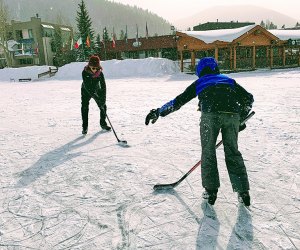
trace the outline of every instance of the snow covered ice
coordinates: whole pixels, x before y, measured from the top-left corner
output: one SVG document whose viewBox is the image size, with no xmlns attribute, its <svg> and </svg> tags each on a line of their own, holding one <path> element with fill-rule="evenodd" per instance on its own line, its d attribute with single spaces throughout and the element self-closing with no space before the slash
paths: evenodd
<svg viewBox="0 0 300 250">
<path fill-rule="evenodd" d="M 217 201 L 213 207 L 207 205 L 202 199 L 200 166 L 172 192 L 153 192 L 153 186 L 158 183 L 171 183 L 176 181 L 200 159 L 199 117 L 196 98 L 176 112 L 158 120 L 155 124 L 145 126 L 144 119 L 150 109 L 159 107 L 183 91 L 197 76 L 181 74 L 174 62 L 163 59 L 148 58 L 141 60 L 106 61 L 102 63 L 106 78 L 108 115 L 120 140 L 127 140 L 129 148 L 119 147 L 113 132 L 103 132 L 99 126 L 99 113 L 95 102 L 91 101 L 89 117 L 89 130 L 86 136 L 81 135 L 80 95 L 81 71 L 85 63 L 73 63 L 60 68 L 56 76 L 52 78 L 37 79 L 37 74 L 48 70 L 47 66 L 0 70 L 0 249 L 164 249 L 300 249 L 300 152 L 299 148 L 300 126 L 300 68 L 275 70 L 261 70 L 230 75 L 254 95 L 255 101 L 253 109 L 256 113 L 247 123 L 247 128 L 239 134 L 239 147 L 244 157 L 250 179 L 252 203 L 250 211 L 239 205 L 236 194 L 232 192 L 224 160 L 223 146 L 218 149 L 218 161 L 221 183 Z M 17 78 L 33 78 L 32 82 L 18 83 Z M 10 78 L 15 78 L 17 82 L 11 82 Z"/>
</svg>

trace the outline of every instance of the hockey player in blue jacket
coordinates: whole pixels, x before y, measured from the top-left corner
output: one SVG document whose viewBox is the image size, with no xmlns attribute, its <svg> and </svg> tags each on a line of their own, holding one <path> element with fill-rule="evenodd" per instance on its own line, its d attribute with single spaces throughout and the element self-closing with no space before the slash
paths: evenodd
<svg viewBox="0 0 300 250">
<path fill-rule="evenodd" d="M 252 94 L 248 93 L 244 88 L 237 84 L 235 80 L 224 75 L 220 74 L 218 65 L 215 59 L 211 57 L 205 57 L 200 60 L 196 69 L 196 73 L 199 78 L 184 90 L 185 91 L 172 100 L 167 103 L 160 108 L 152 109 L 146 117 L 145 124 L 155 123 L 160 116 L 163 117 L 179 109 L 185 104 L 197 96 L 199 100 L 199 108 L 201 112 L 200 132 L 201 140 L 202 154 L 201 158 L 202 162 L 201 168 L 202 186 L 206 189 L 202 197 L 208 199 L 209 204 L 214 205 L 217 198 L 217 193 L 220 186 L 219 175 L 217 165 L 216 150 L 215 146 L 219 132 L 221 131 L 225 155 L 225 161 L 234 193 L 238 191 L 238 195 L 246 206 L 250 206 L 249 183 L 246 168 L 241 154 L 238 149 L 238 132 L 244 129 L 246 125 L 240 126 L 240 122 L 247 116 L 251 109 L 254 100 Z"/>
</svg>

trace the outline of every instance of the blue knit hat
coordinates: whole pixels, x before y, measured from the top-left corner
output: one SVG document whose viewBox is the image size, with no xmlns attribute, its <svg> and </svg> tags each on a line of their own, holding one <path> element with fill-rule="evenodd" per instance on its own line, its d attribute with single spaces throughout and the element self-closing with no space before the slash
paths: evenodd
<svg viewBox="0 0 300 250">
<path fill-rule="evenodd" d="M 205 67 L 209 67 L 213 72 L 218 66 L 218 64 L 216 60 L 214 59 L 216 58 L 210 57 L 205 57 L 201 59 L 198 63 L 196 70 L 196 74 L 199 78 L 201 75 L 201 73 Z"/>
</svg>

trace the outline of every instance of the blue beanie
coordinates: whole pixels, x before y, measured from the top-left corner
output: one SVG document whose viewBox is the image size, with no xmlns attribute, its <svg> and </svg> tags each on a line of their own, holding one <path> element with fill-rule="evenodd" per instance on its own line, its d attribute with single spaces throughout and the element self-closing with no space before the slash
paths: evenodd
<svg viewBox="0 0 300 250">
<path fill-rule="evenodd" d="M 214 59 L 216 58 L 210 57 L 205 57 L 201 59 L 198 63 L 196 70 L 196 74 L 199 78 L 201 75 L 201 73 L 205 67 L 209 67 L 213 72 L 218 66 L 218 64 L 216 60 Z"/>
</svg>

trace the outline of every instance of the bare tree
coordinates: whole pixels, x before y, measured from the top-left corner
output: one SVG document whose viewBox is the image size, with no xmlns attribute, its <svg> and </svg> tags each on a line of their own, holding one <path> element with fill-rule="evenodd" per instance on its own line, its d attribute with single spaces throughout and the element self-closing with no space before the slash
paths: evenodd
<svg viewBox="0 0 300 250">
<path fill-rule="evenodd" d="M 4 4 L 3 0 L 0 0 L 0 48 L 3 50 L 7 64 L 8 68 L 9 67 L 11 66 L 11 62 L 9 54 L 7 38 L 8 28 L 8 21 L 9 15 L 8 6 Z"/>
</svg>

